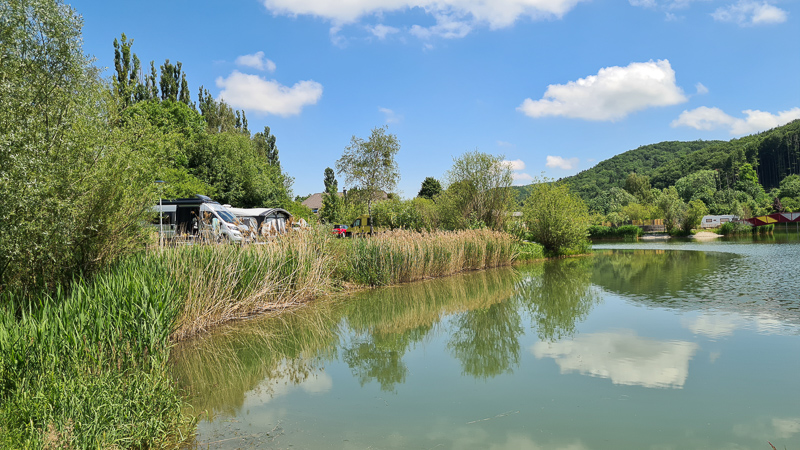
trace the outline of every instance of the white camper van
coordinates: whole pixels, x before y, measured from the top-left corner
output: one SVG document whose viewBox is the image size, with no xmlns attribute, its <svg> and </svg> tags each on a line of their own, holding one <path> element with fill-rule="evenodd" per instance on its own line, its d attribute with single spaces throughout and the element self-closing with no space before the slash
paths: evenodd
<svg viewBox="0 0 800 450">
<path fill-rule="evenodd" d="M 153 208 L 157 213 L 161 211 L 161 218 L 157 216 L 153 223 L 159 230 L 163 227 L 164 238 L 170 239 L 175 237 L 196 238 L 204 238 L 218 241 L 225 239 L 232 242 L 242 242 L 242 233 L 236 224 L 237 220 L 234 214 L 222 205 L 206 196 L 197 194 L 196 198 L 190 198 L 170 200 L 164 200 Z"/>
</svg>

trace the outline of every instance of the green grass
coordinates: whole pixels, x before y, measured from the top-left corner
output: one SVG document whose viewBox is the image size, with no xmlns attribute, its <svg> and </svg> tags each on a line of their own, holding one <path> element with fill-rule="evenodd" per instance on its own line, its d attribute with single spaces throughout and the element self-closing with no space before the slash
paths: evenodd
<svg viewBox="0 0 800 450">
<path fill-rule="evenodd" d="M 170 347 L 169 330 L 180 305 L 175 302 L 170 280 L 159 278 L 147 270 L 146 257 L 134 257 L 99 275 L 92 282 L 74 281 L 69 288 L 33 299 L 16 297 L 8 292 L 2 294 L 0 316 L 0 443 L 3 448 L 138 448 L 178 444 L 193 420 L 182 412 L 183 401 L 167 374 L 167 361 Z"/>
</svg>

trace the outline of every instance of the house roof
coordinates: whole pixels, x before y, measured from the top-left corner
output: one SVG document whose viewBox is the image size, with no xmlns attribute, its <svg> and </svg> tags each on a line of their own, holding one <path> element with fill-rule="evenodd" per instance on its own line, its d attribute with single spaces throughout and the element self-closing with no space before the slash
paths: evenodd
<svg viewBox="0 0 800 450">
<path fill-rule="evenodd" d="M 315 193 L 310 196 L 305 200 L 301 204 L 313 210 L 317 210 L 321 209 L 322 205 L 322 199 L 323 193 Z M 337 192 L 339 198 L 344 196 L 343 192 Z"/>
</svg>

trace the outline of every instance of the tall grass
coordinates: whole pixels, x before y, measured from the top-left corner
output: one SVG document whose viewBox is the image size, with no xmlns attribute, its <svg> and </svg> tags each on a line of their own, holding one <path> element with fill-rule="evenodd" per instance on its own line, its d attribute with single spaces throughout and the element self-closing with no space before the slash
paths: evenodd
<svg viewBox="0 0 800 450">
<path fill-rule="evenodd" d="M 4 292 L 0 315 L 0 448 L 121 448 L 175 445 L 184 438 L 191 420 L 181 412 L 183 401 L 167 375 L 169 331 L 180 305 L 174 301 L 174 290 L 170 281 L 146 270 L 146 258 L 131 258 L 124 263 L 100 274 L 92 282 L 74 281 L 68 290 L 62 288 L 33 300 Z"/>
<path fill-rule="evenodd" d="M 510 264 L 518 256 L 519 244 L 510 234 L 482 229 L 453 232 L 416 232 L 399 230 L 354 240 L 340 262 L 338 276 L 344 280 L 370 286 L 387 285 L 449 275 L 464 271 L 495 267 Z"/>
</svg>

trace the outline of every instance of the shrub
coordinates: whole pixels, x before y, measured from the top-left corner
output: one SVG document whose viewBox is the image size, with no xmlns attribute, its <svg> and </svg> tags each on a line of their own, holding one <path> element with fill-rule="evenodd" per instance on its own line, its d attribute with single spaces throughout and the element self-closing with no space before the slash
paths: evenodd
<svg viewBox="0 0 800 450">
<path fill-rule="evenodd" d="M 578 245 L 585 240 L 588 234 L 589 216 L 586 205 L 577 195 L 572 193 L 565 183 L 541 182 L 532 186 L 530 196 L 526 199 L 523 209 L 523 216 L 533 241 L 542 244 L 547 251 L 558 254 L 565 250 Z"/>
</svg>

